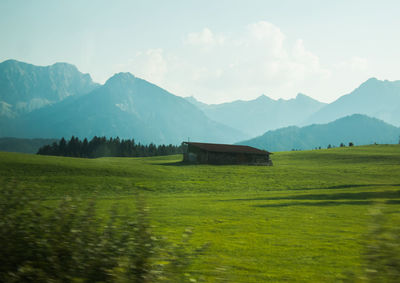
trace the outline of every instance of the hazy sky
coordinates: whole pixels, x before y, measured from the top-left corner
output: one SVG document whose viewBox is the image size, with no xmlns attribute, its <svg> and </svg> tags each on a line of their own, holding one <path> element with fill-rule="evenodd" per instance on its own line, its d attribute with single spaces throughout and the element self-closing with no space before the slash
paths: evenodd
<svg viewBox="0 0 400 283">
<path fill-rule="evenodd" d="M 76 65 L 81 72 L 90 73 L 95 81 L 103 83 L 116 72 L 127 71 L 156 84 L 179 96 L 194 96 L 203 102 L 214 103 L 239 99 L 247 100 L 265 94 L 273 98 L 293 98 L 300 92 L 322 101 L 329 102 L 351 91 L 370 77 L 392 80 L 400 80 L 400 1 L 355 1 L 349 0 L 319 1 L 218 0 L 100 1 L 78 0 L 59 1 L 55 0 L 41 1 L 0 0 L 0 61 L 15 59 L 38 65 L 48 65 L 57 62 L 67 62 Z"/>
</svg>

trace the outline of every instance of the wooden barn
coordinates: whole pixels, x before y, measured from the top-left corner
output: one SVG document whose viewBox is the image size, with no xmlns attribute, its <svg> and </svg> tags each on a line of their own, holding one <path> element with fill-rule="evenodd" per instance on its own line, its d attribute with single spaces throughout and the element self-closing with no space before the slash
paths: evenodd
<svg viewBox="0 0 400 283">
<path fill-rule="evenodd" d="M 257 165 L 266 165 L 271 166 L 272 162 L 270 159 L 270 152 L 248 146 L 238 145 L 216 144 L 209 143 L 187 142 L 183 142 L 184 148 L 184 157 L 183 161 L 187 163 L 210 164 L 216 164 L 220 165 L 225 164 L 234 164 Z"/>
</svg>

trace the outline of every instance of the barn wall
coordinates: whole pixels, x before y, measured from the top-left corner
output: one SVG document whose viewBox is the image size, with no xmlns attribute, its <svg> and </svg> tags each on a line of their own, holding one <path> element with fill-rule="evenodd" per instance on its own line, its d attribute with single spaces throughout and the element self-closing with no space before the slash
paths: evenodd
<svg viewBox="0 0 400 283">
<path fill-rule="evenodd" d="M 195 147 L 189 145 L 187 150 L 184 154 L 184 162 L 192 163 L 207 164 L 214 164 L 218 165 L 227 164 L 235 164 L 268 165 L 272 165 L 271 161 L 268 154 L 262 155 L 255 154 L 237 153 L 212 152 L 208 152 Z"/>
<path fill-rule="evenodd" d="M 208 159 L 208 152 L 207 152 L 189 144 L 187 148 L 187 150 L 184 154 L 183 162 L 196 163 L 207 163 Z"/>
<path fill-rule="evenodd" d="M 208 163 L 211 164 L 253 164 L 268 165 L 272 165 L 271 163 L 268 155 L 247 154 L 245 153 L 232 153 L 210 152 L 208 158 Z"/>
<path fill-rule="evenodd" d="M 269 157 L 269 154 L 256 154 L 233 152 L 209 152 L 192 145 L 188 144 L 184 153 L 183 161 L 188 163 L 209 164 L 237 164 L 260 165 L 272 165 L 272 162 Z"/>
</svg>

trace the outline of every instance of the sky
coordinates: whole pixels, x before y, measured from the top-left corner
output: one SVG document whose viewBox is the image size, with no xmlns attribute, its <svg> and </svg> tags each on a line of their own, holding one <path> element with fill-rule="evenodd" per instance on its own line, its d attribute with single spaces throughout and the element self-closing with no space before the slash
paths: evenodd
<svg viewBox="0 0 400 283">
<path fill-rule="evenodd" d="M 400 80 L 400 1 L 338 0 L 333 1 L 315 0 L 282 0 L 278 1 L 260 0 L 179 0 L 113 1 L 1 0 L 0 5 L 0 61 L 14 59 L 41 66 L 62 62 L 74 64 L 81 72 L 89 73 L 96 82 L 103 83 L 115 73 L 128 72 L 164 88 L 175 95 L 190 96 L 207 103 L 219 103 L 237 100 L 251 100 L 263 94 L 275 99 L 292 99 L 300 92 L 323 102 L 331 102 L 343 95 L 349 93 L 370 77 L 375 77 L 382 80 Z"/>
</svg>

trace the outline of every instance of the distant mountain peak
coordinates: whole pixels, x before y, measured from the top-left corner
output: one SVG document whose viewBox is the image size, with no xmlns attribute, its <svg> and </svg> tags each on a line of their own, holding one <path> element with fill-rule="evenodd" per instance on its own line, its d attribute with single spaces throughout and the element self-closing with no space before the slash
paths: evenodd
<svg viewBox="0 0 400 283">
<path fill-rule="evenodd" d="M 14 59 L 9 59 L 7 60 L 6 60 L 0 63 L 3 64 L 12 64 L 23 63 Z"/>
<path fill-rule="evenodd" d="M 295 100 L 300 101 L 298 100 L 303 101 L 307 101 L 311 102 L 312 101 L 318 103 L 322 105 L 324 105 L 327 103 L 320 102 L 320 101 L 309 96 L 302 93 L 298 93 L 295 99 Z"/>
<path fill-rule="evenodd" d="M 358 89 L 369 88 L 369 87 L 374 86 L 380 83 L 381 83 L 383 82 L 374 77 L 372 77 L 370 78 L 361 84 L 358 88 Z"/>
<path fill-rule="evenodd" d="M 54 63 L 55 64 L 48 66 L 51 68 L 62 68 L 74 70 L 78 71 L 78 68 L 74 65 L 69 63 L 63 62 L 58 62 Z"/>
<path fill-rule="evenodd" d="M 106 81 L 105 85 L 112 85 L 116 83 L 119 84 L 131 83 L 135 81 L 136 77 L 130 73 L 128 72 L 122 72 L 114 74 L 111 78 L 110 78 Z"/>
<path fill-rule="evenodd" d="M 365 83 L 372 82 L 380 81 L 375 77 L 372 77 L 368 79 Z"/>
<path fill-rule="evenodd" d="M 11 59 L 0 63 L 0 100 L 10 105 L 7 109 L 13 112 L 13 116 L 16 117 L 51 104 L 59 102 L 70 96 L 86 94 L 95 89 L 98 85 L 93 82 L 89 74 L 84 74 L 79 71 L 76 66 L 68 63 L 58 63 L 48 66 L 35 66 L 35 65 Z M 5 111 L 4 104 L 1 108 Z M 0 116 L 3 116 L 0 112 Z"/>
<path fill-rule="evenodd" d="M 364 82 L 357 88 L 352 92 L 356 92 L 360 90 L 372 90 L 372 88 L 375 92 L 378 88 L 393 88 L 393 87 L 397 88 L 400 86 L 400 82 L 399 80 L 395 81 L 385 80 L 380 80 L 374 77 L 370 78 Z"/>
<path fill-rule="evenodd" d="M 30 66 L 34 66 L 33 65 L 28 63 L 19 61 L 14 59 L 9 59 L 0 63 L 0 66 L 4 67 L 2 68 L 17 69 L 26 67 Z"/>
<path fill-rule="evenodd" d="M 261 95 L 254 100 L 258 101 L 267 100 L 273 100 L 271 98 L 264 94 Z"/>
<path fill-rule="evenodd" d="M 114 74 L 110 79 L 114 78 L 121 79 L 125 79 L 123 80 L 127 79 L 130 80 L 135 79 L 135 76 L 132 74 L 128 72 L 121 72 Z"/>
<path fill-rule="evenodd" d="M 360 113 L 381 119 L 388 123 L 398 126 L 400 125 L 400 81 L 396 81 L 380 80 L 374 77 L 367 80 L 351 92 L 345 95 L 340 97 L 336 100 L 317 112 L 307 120 L 307 123 L 326 123 L 351 114 Z"/>
<path fill-rule="evenodd" d="M 310 98 L 310 97 L 302 93 L 298 93 L 296 96 L 296 99 L 303 98 Z"/>
<path fill-rule="evenodd" d="M 57 62 L 51 65 L 45 66 L 38 66 L 28 63 L 20 61 L 13 59 L 9 59 L 0 63 L 1 64 L 3 64 L 7 66 L 29 66 L 37 68 L 66 68 L 71 69 L 75 71 L 79 71 L 77 67 L 74 65 L 69 63 L 63 62 Z"/>
<path fill-rule="evenodd" d="M 380 97 L 386 93 L 388 92 L 399 93 L 400 81 L 379 80 L 378 78 L 373 77 L 371 78 L 370 78 L 364 82 L 357 88 L 352 92 L 344 96 L 343 97 L 354 94 L 361 95 L 364 97 L 366 96 L 370 96 L 371 98 L 375 98 Z"/>
</svg>

